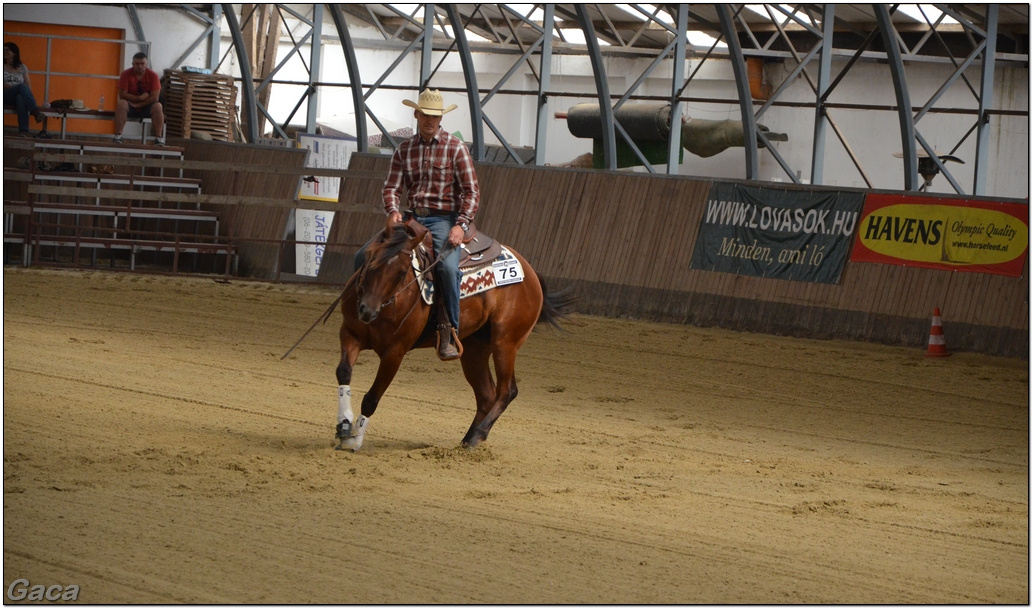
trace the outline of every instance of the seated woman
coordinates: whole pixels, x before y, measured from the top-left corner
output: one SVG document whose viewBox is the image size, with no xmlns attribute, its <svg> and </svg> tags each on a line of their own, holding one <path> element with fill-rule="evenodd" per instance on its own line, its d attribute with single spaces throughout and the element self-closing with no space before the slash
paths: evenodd
<svg viewBox="0 0 1033 609">
<path fill-rule="evenodd" d="M 4 47 L 4 106 L 9 106 L 15 108 L 17 114 L 19 135 L 27 136 L 29 132 L 29 125 L 28 118 L 31 113 L 38 123 L 43 122 L 44 117 L 37 104 L 31 90 L 28 70 L 21 61 L 19 47 L 14 42 L 5 42 Z"/>
</svg>

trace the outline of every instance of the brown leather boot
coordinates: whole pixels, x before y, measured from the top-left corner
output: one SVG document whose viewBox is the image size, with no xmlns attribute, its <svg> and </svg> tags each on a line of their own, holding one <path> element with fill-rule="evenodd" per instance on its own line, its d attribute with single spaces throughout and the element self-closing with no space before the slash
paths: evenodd
<svg viewBox="0 0 1033 609">
<path fill-rule="evenodd" d="M 462 354 L 462 347 L 455 330 L 449 325 L 445 324 L 438 327 L 438 357 L 443 361 L 450 361 L 459 358 Z"/>
</svg>

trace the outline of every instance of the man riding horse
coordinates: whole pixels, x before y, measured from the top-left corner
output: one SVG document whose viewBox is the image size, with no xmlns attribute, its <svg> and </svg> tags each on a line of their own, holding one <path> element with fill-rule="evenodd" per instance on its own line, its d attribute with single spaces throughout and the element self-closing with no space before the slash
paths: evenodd
<svg viewBox="0 0 1033 609">
<path fill-rule="evenodd" d="M 400 192 L 404 186 L 408 194 L 409 213 L 432 234 L 435 253 L 440 260 L 435 269 L 435 288 L 440 303 L 438 325 L 438 357 L 444 361 L 458 359 L 462 352 L 458 334 L 459 322 L 461 273 L 459 267 L 460 256 L 459 247 L 479 208 L 479 185 L 471 157 L 463 142 L 440 127 L 442 116 L 458 107 L 454 103 L 445 108 L 440 91 L 427 89 L 420 94 L 417 103 L 403 99 L 403 105 L 413 107 L 419 133 L 398 145 L 392 157 L 391 168 L 382 193 L 388 229 L 403 221 Z M 361 269 L 368 244 L 355 255 L 355 269 Z"/>
</svg>

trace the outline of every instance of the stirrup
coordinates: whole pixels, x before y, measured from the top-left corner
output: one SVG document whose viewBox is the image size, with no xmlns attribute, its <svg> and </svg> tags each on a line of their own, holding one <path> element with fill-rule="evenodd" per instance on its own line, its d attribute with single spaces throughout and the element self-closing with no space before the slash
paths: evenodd
<svg viewBox="0 0 1033 609">
<path fill-rule="evenodd" d="M 458 336 L 456 329 L 446 324 L 438 325 L 438 338 L 437 351 L 439 359 L 443 361 L 449 361 L 460 358 L 463 352 L 463 348 Z"/>
</svg>

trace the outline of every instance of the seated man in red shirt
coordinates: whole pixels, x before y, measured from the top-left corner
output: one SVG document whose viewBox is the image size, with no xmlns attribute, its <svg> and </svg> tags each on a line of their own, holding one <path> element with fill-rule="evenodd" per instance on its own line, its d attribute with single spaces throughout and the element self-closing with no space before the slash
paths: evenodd
<svg viewBox="0 0 1033 609">
<path fill-rule="evenodd" d="M 118 99 L 115 112 L 115 136 L 113 142 L 120 145 L 123 141 L 122 131 L 128 118 L 151 118 L 157 145 L 165 147 L 164 130 L 164 117 L 162 105 L 159 101 L 161 83 L 157 73 L 147 67 L 148 61 L 146 53 L 140 52 L 133 55 L 132 66 L 120 74 Z"/>
</svg>

